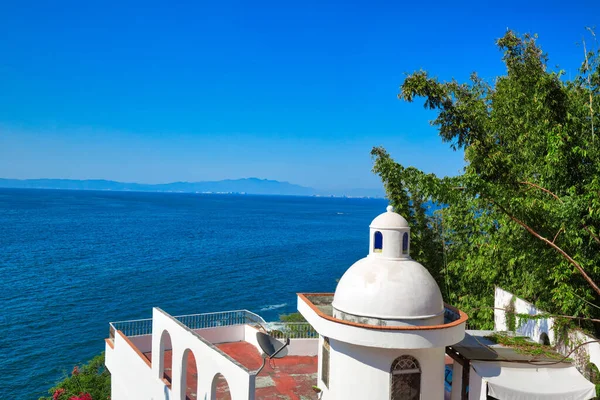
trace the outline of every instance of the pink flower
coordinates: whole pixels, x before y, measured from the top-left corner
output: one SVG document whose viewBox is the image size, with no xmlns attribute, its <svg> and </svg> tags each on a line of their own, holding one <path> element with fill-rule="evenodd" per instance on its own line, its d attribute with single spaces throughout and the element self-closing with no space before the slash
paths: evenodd
<svg viewBox="0 0 600 400">
<path fill-rule="evenodd" d="M 78 396 L 73 396 L 68 400 L 93 400 L 90 394 L 88 393 L 80 393 L 80 395 Z"/>
<path fill-rule="evenodd" d="M 57 400 L 65 393 L 65 389 L 64 388 L 60 388 L 56 390 L 53 395 L 53 400 Z"/>
<path fill-rule="evenodd" d="M 72 371 L 72 375 L 77 375 L 79 374 L 79 370 L 78 366 L 74 366 L 73 370 Z"/>
</svg>

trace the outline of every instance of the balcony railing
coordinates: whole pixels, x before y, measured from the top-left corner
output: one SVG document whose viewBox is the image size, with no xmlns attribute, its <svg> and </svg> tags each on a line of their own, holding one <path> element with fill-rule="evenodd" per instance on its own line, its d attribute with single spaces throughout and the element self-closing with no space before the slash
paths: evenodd
<svg viewBox="0 0 600 400">
<path fill-rule="evenodd" d="M 320 336 L 308 322 L 271 322 L 266 325 L 270 335 L 278 339 L 284 339 L 288 338 L 293 339 L 308 339 L 317 338 Z"/>
<path fill-rule="evenodd" d="M 110 327 L 109 338 L 114 339 L 116 331 L 121 331 L 125 336 L 130 337 L 149 335 L 153 334 L 152 333 L 152 319 L 142 319 L 138 320 L 134 320 L 114 322 L 109 323 Z"/>
<path fill-rule="evenodd" d="M 267 326 L 267 324 L 262 317 L 247 310 L 230 311 L 177 316 L 173 317 L 192 330 L 237 325 Z M 128 337 L 143 336 L 152 334 L 152 319 L 142 319 L 140 320 L 134 320 L 114 322 L 110 322 L 110 330 L 109 337 L 113 340 L 117 330 L 119 330 Z"/>
<path fill-rule="evenodd" d="M 237 310 L 235 311 L 230 311 L 198 314 L 179 316 L 173 317 L 192 330 L 199 329 L 237 325 L 259 325 L 264 326 L 266 323 L 263 318 L 247 310 Z"/>
</svg>

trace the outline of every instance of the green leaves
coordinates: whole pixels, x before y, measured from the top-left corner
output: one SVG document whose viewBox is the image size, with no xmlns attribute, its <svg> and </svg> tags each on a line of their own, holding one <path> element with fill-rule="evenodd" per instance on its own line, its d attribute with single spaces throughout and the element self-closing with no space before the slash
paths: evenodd
<svg viewBox="0 0 600 400">
<path fill-rule="evenodd" d="M 111 387 L 111 377 L 109 372 L 104 365 L 104 352 L 91 360 L 85 365 L 80 368 L 76 365 L 71 374 L 67 376 L 54 387 L 49 390 L 50 397 L 42 397 L 38 400 L 64 400 L 74 398 L 79 398 L 83 399 L 90 398 L 94 400 L 106 400 L 110 399 Z"/>
<path fill-rule="evenodd" d="M 487 83 L 473 73 L 468 82 L 441 82 L 425 71 L 418 71 L 407 76 L 400 88 L 399 99 L 411 102 L 422 98 L 426 108 L 438 111 L 432 124 L 438 128 L 441 139 L 455 149 L 464 148 L 466 165 L 463 174 L 452 178 L 439 178 L 395 162 L 383 148 L 374 148 L 371 153 L 374 159 L 373 171 L 380 176 L 390 200 L 399 212 L 408 217 L 414 236 L 412 256 L 428 267 L 443 289 L 446 299 L 470 312 L 471 322 L 481 327 L 490 327 L 490 313 L 481 309 L 493 305 L 493 286 L 498 285 L 532 301 L 547 311 L 598 317 L 600 298 L 600 238 L 600 138 L 596 137 L 600 118 L 594 110 L 600 102 L 600 55 L 598 51 L 586 52 L 579 76 L 569 80 L 546 65 L 548 59 L 536 42 L 536 37 L 507 31 L 497 42 L 508 72 Z M 427 211 L 431 201 L 444 207 L 432 213 Z"/>
</svg>

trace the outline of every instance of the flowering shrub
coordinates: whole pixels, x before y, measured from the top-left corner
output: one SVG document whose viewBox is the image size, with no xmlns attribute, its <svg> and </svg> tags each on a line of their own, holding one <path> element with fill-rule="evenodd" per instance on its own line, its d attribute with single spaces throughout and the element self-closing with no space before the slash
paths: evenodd
<svg viewBox="0 0 600 400">
<path fill-rule="evenodd" d="M 88 393 L 83 393 L 79 396 L 73 396 L 68 400 L 93 400 L 90 394 Z"/>
<path fill-rule="evenodd" d="M 38 400 L 110 400 L 110 374 L 104 365 L 104 353 L 92 359 L 88 364 L 81 366 L 75 366 L 69 375 L 68 375 L 54 387 L 49 390 L 51 397 L 42 397 Z"/>
</svg>

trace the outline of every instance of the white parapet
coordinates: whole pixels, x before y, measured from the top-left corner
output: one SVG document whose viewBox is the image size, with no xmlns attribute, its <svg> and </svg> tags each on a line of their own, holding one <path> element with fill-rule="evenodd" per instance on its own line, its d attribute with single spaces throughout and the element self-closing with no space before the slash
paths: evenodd
<svg viewBox="0 0 600 400">
<path fill-rule="evenodd" d="M 575 346 L 583 343 L 596 341 L 597 339 L 578 330 L 572 330 L 569 334 L 569 342 L 557 343 L 557 338 L 554 329 L 554 318 L 548 318 L 539 318 L 524 320 L 517 319 L 515 329 L 516 333 L 523 336 L 529 336 L 532 340 L 543 343 L 547 337 L 550 344 L 556 346 L 557 350 L 564 355 L 571 353 Z M 495 292 L 494 316 L 495 330 L 500 331 L 508 331 L 507 314 L 504 310 L 514 304 L 514 313 L 521 314 L 528 314 L 534 316 L 541 314 L 546 314 L 546 312 L 538 309 L 532 304 L 497 286 Z M 581 347 L 587 357 L 574 357 L 579 370 L 582 371 L 588 366 L 582 364 L 588 360 L 595 365 L 600 370 L 600 343 L 596 342 L 587 344 Z"/>
<path fill-rule="evenodd" d="M 248 369 L 217 348 L 211 341 L 215 343 L 244 340 L 245 332 L 243 324 L 202 329 L 192 329 L 158 308 L 153 308 L 152 334 L 139 335 L 129 338 L 117 329 L 114 333 L 114 338 L 107 339 L 106 350 L 106 365 L 112 375 L 111 399 L 118 400 L 164 398 L 185 400 L 188 375 L 188 355 L 191 353 L 196 361 L 197 379 L 197 391 L 195 398 L 202 399 L 215 399 L 217 378 L 223 377 L 227 382 L 232 399 L 255 399 L 255 372 Z M 171 383 L 164 379 L 166 351 L 170 351 L 172 361 L 170 374 Z M 151 353 L 152 363 L 143 353 Z"/>
</svg>

